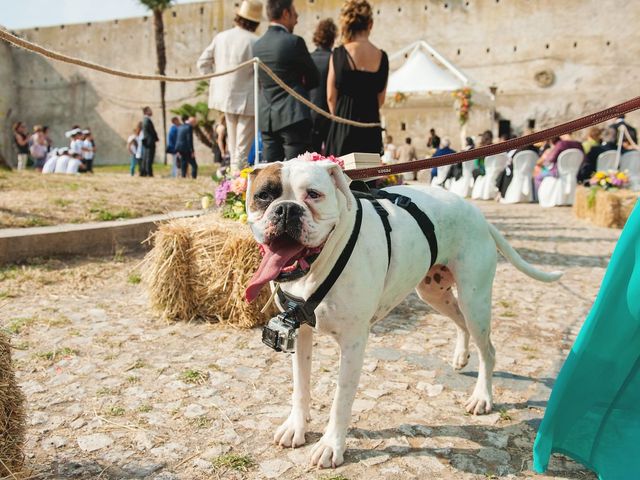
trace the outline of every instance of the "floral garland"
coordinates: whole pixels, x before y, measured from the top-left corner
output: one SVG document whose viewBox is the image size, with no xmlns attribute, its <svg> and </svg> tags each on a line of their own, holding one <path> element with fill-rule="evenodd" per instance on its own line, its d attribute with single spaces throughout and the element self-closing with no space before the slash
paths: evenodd
<svg viewBox="0 0 640 480">
<path fill-rule="evenodd" d="M 451 94 L 455 99 L 454 107 L 457 113 L 459 122 L 461 126 L 465 125 L 469 118 L 469 116 L 473 103 L 471 99 L 472 97 L 472 90 L 468 87 L 464 87 L 464 88 L 456 90 Z"/>
</svg>

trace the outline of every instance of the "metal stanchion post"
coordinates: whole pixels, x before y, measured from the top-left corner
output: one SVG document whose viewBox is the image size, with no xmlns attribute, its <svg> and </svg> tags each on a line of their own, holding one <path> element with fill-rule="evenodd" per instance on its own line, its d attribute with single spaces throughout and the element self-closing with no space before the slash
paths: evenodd
<svg viewBox="0 0 640 480">
<path fill-rule="evenodd" d="M 259 165 L 260 161 L 259 140 L 259 82 L 258 77 L 259 71 L 259 67 L 257 59 L 254 59 L 253 67 L 254 71 L 254 130 L 255 128 L 254 137 L 254 167 Z"/>
</svg>

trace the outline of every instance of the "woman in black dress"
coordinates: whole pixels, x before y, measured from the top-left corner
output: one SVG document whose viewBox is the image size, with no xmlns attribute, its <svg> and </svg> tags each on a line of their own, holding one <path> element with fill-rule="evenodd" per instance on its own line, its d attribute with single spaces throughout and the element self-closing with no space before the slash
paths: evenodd
<svg viewBox="0 0 640 480">
<path fill-rule="evenodd" d="M 330 111 L 336 116 L 367 123 L 380 123 L 379 108 L 384 104 L 389 68 L 387 54 L 368 41 L 373 23 L 373 14 L 370 4 L 365 0 L 347 0 L 341 9 L 341 32 L 344 44 L 333 51 L 330 62 L 327 83 L 327 98 Z M 332 122 L 326 144 L 326 153 L 339 156 L 354 152 L 364 152 L 382 154 L 383 147 L 380 127 L 370 128 L 363 128 Z"/>
</svg>

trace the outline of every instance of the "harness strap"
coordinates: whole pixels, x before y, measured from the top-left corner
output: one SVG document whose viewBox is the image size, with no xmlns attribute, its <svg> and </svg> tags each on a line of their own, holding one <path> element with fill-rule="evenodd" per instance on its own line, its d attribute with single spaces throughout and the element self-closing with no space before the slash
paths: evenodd
<svg viewBox="0 0 640 480">
<path fill-rule="evenodd" d="M 430 264 L 430 268 L 434 265 L 438 254 L 438 247 L 434 224 L 426 214 L 408 197 L 383 190 L 373 190 L 372 193 L 374 197 L 385 199 L 406 210 L 414 219 L 418 224 L 429 244 L 431 256 Z"/>
<path fill-rule="evenodd" d="M 389 213 L 371 193 L 356 190 L 352 192 L 356 198 L 364 199 L 371 202 L 376 212 L 380 218 L 384 229 L 387 243 L 388 265 L 388 269 L 390 265 L 392 251 L 391 236 L 392 228 L 388 219 Z"/>
<path fill-rule="evenodd" d="M 362 206 L 360 200 L 356 197 L 357 210 L 354 227 L 350 237 L 344 249 L 327 277 L 311 296 L 306 300 L 296 297 L 285 292 L 278 288 L 277 292 L 278 298 L 283 308 L 292 312 L 299 323 L 306 323 L 312 327 L 316 326 L 315 310 L 327 294 L 341 274 L 348 262 L 355 247 L 361 227 L 362 221 Z"/>
</svg>

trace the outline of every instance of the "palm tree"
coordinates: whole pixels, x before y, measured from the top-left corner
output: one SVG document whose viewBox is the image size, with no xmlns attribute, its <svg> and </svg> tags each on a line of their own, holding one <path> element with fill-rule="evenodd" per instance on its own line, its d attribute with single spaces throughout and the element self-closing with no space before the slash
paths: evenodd
<svg viewBox="0 0 640 480">
<path fill-rule="evenodd" d="M 154 26 L 158 72 L 161 76 L 166 74 L 166 50 L 164 38 L 164 27 L 163 14 L 167 9 L 171 7 L 174 0 L 137 0 L 142 4 L 152 11 L 154 20 Z M 161 101 L 162 117 L 164 140 L 166 143 L 167 133 L 165 92 L 166 94 L 166 82 L 162 81 L 160 83 Z M 165 152 L 164 157 L 164 164 L 167 165 L 167 157 Z"/>
</svg>

